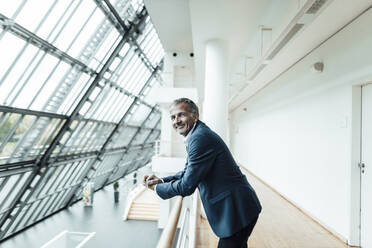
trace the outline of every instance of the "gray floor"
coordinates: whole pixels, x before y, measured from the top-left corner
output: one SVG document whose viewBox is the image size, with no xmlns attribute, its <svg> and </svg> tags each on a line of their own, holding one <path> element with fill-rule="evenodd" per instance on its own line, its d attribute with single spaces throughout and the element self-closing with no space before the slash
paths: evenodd
<svg viewBox="0 0 372 248">
<path fill-rule="evenodd" d="M 157 242 L 160 238 L 161 230 L 157 228 L 157 222 L 151 221 L 138 221 L 136 220 L 122 221 L 122 216 L 124 211 L 125 199 L 125 192 L 121 192 L 119 204 L 114 204 L 112 185 L 108 185 L 105 189 L 95 193 L 94 198 L 94 207 L 84 207 L 82 202 L 77 203 L 68 209 L 61 212 L 47 219 L 12 238 L 0 244 L 0 248 L 38 248 L 45 243 L 64 230 L 83 232 L 96 232 L 95 236 L 83 247 L 92 248 L 107 248 L 125 247 L 148 248 L 155 247 Z"/>
</svg>

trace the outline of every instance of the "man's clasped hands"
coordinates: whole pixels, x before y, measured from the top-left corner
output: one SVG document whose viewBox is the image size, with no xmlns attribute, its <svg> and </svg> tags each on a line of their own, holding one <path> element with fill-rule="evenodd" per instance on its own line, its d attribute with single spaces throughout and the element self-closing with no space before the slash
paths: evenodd
<svg viewBox="0 0 372 248">
<path fill-rule="evenodd" d="M 145 177 L 144 175 L 143 181 L 143 185 L 152 190 L 156 189 L 155 188 L 155 185 L 161 183 L 163 183 L 162 179 L 161 179 L 158 177 L 154 175 L 149 175 L 151 176 L 146 175 Z"/>
</svg>

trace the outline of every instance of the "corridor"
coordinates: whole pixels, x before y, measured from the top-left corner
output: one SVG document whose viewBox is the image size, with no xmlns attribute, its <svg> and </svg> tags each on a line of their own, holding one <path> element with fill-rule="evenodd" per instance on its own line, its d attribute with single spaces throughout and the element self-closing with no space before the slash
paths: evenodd
<svg viewBox="0 0 372 248">
<path fill-rule="evenodd" d="M 318 223 L 289 202 L 279 194 L 246 170 L 242 170 L 247 175 L 248 180 L 256 191 L 262 204 L 263 209 L 257 224 L 249 240 L 249 248 L 339 248 L 350 247 L 328 231 Z M 213 233 L 206 219 L 199 218 L 199 227 L 197 241 L 197 248 L 217 247 L 218 239 Z"/>
</svg>

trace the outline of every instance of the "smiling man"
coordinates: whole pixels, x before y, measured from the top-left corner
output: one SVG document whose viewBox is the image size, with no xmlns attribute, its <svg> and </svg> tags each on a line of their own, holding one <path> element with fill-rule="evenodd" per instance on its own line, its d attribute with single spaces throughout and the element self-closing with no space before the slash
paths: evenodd
<svg viewBox="0 0 372 248">
<path fill-rule="evenodd" d="M 247 247 L 247 241 L 257 221 L 261 208 L 259 200 L 254 190 L 240 170 L 233 158 L 228 148 L 222 139 L 199 119 L 199 115 L 198 108 L 194 102 L 186 98 L 182 98 L 174 101 L 170 109 L 170 116 L 173 128 L 181 135 L 185 137 L 185 141 L 187 154 L 187 161 L 184 170 L 172 176 L 160 178 L 154 175 L 144 177 L 144 184 L 149 188 L 153 190 L 163 199 L 168 199 L 177 195 L 186 196 L 191 195 L 197 187 L 200 192 L 200 196 L 209 222 L 213 230 L 219 238 L 218 248 L 227 247 L 231 248 L 238 247 Z"/>
</svg>

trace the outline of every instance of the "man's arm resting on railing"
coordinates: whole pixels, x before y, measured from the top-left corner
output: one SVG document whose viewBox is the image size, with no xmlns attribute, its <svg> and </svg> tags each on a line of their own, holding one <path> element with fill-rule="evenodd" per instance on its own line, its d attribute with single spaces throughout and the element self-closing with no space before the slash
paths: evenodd
<svg viewBox="0 0 372 248">
<path fill-rule="evenodd" d="M 218 153 L 215 146 L 213 142 L 204 140 L 200 138 L 196 138 L 191 141 L 189 145 L 188 156 L 188 162 L 183 175 L 178 179 L 174 180 L 160 184 L 157 188 L 157 194 L 163 199 L 168 199 L 178 195 L 185 197 L 191 195 L 195 190 L 201 181 L 207 176 L 213 165 L 216 157 Z"/>
<path fill-rule="evenodd" d="M 152 176 L 145 175 L 143 181 L 143 185 L 152 190 L 155 190 L 156 192 L 156 185 L 160 183 L 171 182 L 169 181 L 179 180 L 184 175 L 185 171 L 185 169 L 179 172 L 174 175 L 162 178 L 160 178 L 154 175 L 150 175 Z"/>
</svg>

